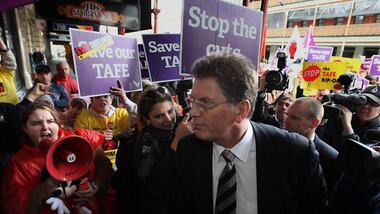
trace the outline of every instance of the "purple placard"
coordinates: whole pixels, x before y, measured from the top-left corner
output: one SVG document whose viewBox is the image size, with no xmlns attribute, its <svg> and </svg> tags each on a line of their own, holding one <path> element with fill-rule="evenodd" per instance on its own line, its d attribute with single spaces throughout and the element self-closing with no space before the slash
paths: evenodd
<svg viewBox="0 0 380 214">
<path fill-rule="evenodd" d="M 181 74 L 187 75 L 191 73 L 191 66 L 197 59 L 216 51 L 221 51 L 238 52 L 250 58 L 257 69 L 260 49 L 260 45 L 262 21 L 262 12 L 234 4 L 219 0 L 186 0 L 184 3 L 182 30 L 181 53 Z"/>
<path fill-rule="evenodd" d="M 142 44 L 138 44 L 139 54 L 140 69 L 142 78 L 145 79 L 152 79 L 150 78 L 148 62 L 146 58 L 145 50 L 144 49 L 144 45 Z"/>
<path fill-rule="evenodd" d="M 376 76 L 380 76 L 380 55 L 373 55 L 372 58 L 372 62 L 370 68 L 370 74 Z"/>
<path fill-rule="evenodd" d="M 159 82 L 180 80 L 179 68 L 180 40 L 180 34 L 146 34 L 142 36 L 149 67 L 149 70 L 152 82 Z"/>
<path fill-rule="evenodd" d="M 355 74 L 355 76 L 354 80 L 350 86 L 350 90 L 357 89 L 359 89 L 364 90 L 369 84 L 369 80 L 368 80 L 364 78 L 359 76 L 360 75 Z"/>
<path fill-rule="evenodd" d="M 79 89 L 80 96 L 95 96 L 108 94 L 110 87 L 117 86 L 117 80 L 120 80 L 126 92 L 142 90 L 141 75 L 139 67 L 137 41 L 136 39 L 127 37 L 96 32 L 79 30 L 75 29 L 70 29 L 70 33 L 72 48 L 74 62 Z"/>
<path fill-rule="evenodd" d="M 307 60 L 310 62 L 325 62 L 329 61 L 333 51 L 333 47 L 328 47 L 314 46 L 310 46 L 309 49 L 307 57 Z"/>
<path fill-rule="evenodd" d="M 369 71 L 372 61 L 372 58 L 365 58 L 364 62 L 362 63 L 360 69 L 361 69 L 365 71 Z"/>
<path fill-rule="evenodd" d="M 0 12 L 12 9 L 18 7 L 20 7 L 24 5 L 33 3 L 35 1 L 33 0 L 13 0 L 11 1 L 1 1 L 0 8 Z"/>
</svg>

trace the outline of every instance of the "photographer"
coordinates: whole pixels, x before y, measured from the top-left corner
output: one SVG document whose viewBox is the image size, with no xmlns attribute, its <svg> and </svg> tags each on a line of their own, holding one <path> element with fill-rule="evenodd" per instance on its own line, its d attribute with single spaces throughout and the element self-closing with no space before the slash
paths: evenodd
<svg viewBox="0 0 380 214">
<path fill-rule="evenodd" d="M 380 130 L 380 121 L 379 117 L 380 111 L 380 86 L 369 86 L 360 94 L 363 95 L 368 99 L 366 104 L 357 105 L 355 109 L 355 115 L 347 108 L 343 106 L 339 106 L 342 116 L 341 120 L 343 128 L 342 134 L 343 138 L 350 138 L 358 141 L 364 144 L 371 144 L 376 143 L 367 138 L 367 134 L 368 130 L 373 129 Z"/>
</svg>

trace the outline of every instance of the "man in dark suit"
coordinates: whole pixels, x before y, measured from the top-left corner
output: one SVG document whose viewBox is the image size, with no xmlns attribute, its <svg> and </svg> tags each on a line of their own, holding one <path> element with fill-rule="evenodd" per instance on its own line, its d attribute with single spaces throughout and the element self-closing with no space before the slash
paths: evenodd
<svg viewBox="0 0 380 214">
<path fill-rule="evenodd" d="M 277 213 L 317 213 L 326 203 L 327 190 L 314 145 L 307 139 L 297 134 L 292 134 L 271 126 L 250 122 L 257 95 L 257 75 L 255 69 L 250 60 L 240 54 L 214 54 L 203 58 L 196 62 L 192 70 L 194 80 L 191 95 L 189 100 L 191 108 L 190 113 L 194 134 L 182 139 L 177 147 L 178 163 L 178 174 L 173 194 L 173 213 Z"/>
<path fill-rule="evenodd" d="M 285 118 L 284 125 L 285 129 L 290 132 L 294 132 L 304 136 L 310 140 L 314 143 L 319 154 L 321 166 L 323 171 L 324 177 L 326 181 L 329 193 L 332 190 L 335 184 L 339 177 L 340 173 L 336 166 L 336 161 L 338 154 L 336 150 L 318 137 L 315 132 L 321 121 L 323 119 L 324 111 L 322 104 L 314 98 L 310 97 L 302 97 L 296 99 L 290 106 L 288 110 L 286 120 Z"/>
</svg>

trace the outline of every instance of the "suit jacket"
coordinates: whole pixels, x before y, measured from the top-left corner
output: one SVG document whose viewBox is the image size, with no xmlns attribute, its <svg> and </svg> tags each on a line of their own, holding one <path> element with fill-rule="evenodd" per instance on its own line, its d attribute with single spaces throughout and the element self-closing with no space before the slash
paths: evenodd
<svg viewBox="0 0 380 214">
<path fill-rule="evenodd" d="M 274 127 L 263 124 L 252 123 L 254 135 L 256 142 L 257 188 L 257 193 L 258 213 L 263 213 L 267 214 L 274 213 L 287 213 L 291 214 L 302 213 L 318 213 L 321 207 L 326 204 L 327 192 L 326 186 L 318 160 L 318 155 L 313 144 L 305 138 L 297 134 L 292 134 Z M 212 142 L 199 140 L 195 135 L 190 135 L 179 142 L 177 149 L 177 164 L 178 162 L 177 176 L 173 196 L 173 213 L 180 213 L 209 214 L 213 213 L 212 164 L 212 157 L 213 147 Z"/>
<path fill-rule="evenodd" d="M 322 140 L 317 136 L 315 136 L 314 143 L 319 154 L 320 160 L 320 164 L 323 171 L 324 178 L 325 178 L 329 193 L 332 191 L 341 173 L 339 169 L 338 169 L 336 165 L 336 161 L 338 154 L 338 152 L 332 147 Z"/>
</svg>

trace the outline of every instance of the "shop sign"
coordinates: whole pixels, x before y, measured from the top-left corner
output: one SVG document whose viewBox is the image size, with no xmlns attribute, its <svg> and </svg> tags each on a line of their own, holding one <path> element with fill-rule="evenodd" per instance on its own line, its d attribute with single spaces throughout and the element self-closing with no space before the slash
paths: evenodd
<svg viewBox="0 0 380 214">
<path fill-rule="evenodd" d="M 69 28 L 78 29 L 86 30 L 90 31 L 94 31 L 93 26 L 80 25 L 65 23 L 61 23 L 53 22 L 52 25 L 52 30 L 55 31 L 65 32 L 69 32 Z"/>
</svg>

